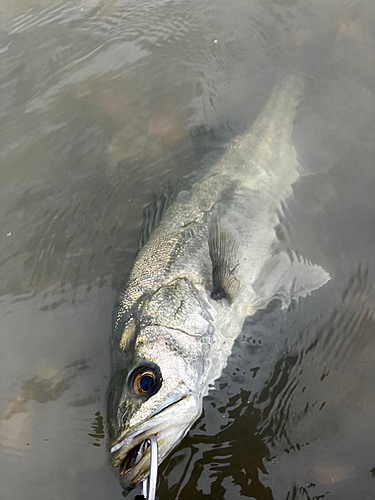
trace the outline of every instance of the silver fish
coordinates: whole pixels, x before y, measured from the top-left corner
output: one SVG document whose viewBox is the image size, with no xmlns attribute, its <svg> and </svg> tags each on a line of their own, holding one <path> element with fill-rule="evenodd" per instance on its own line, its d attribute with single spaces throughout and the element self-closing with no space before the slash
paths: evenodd
<svg viewBox="0 0 375 500">
<path fill-rule="evenodd" d="M 149 475 L 150 449 L 145 443 L 149 435 L 157 436 L 160 463 L 181 440 L 201 413 L 202 400 L 225 366 L 234 341 L 241 331 L 246 316 L 267 305 L 273 298 L 279 298 L 284 306 L 320 287 L 329 280 L 329 274 L 320 267 L 281 248 L 275 232 L 281 203 L 292 193 L 291 185 L 298 179 L 300 169 L 291 140 L 294 118 L 303 88 L 303 81 L 294 75 L 275 88 L 267 104 L 249 131 L 233 140 L 229 145 L 226 153 L 190 191 L 181 191 L 173 204 L 166 209 L 158 227 L 149 226 L 150 238 L 137 255 L 125 286 L 120 292 L 115 306 L 111 342 L 112 376 L 107 399 L 109 442 L 112 465 L 120 467 L 120 482 L 124 488 L 131 488 Z"/>
</svg>

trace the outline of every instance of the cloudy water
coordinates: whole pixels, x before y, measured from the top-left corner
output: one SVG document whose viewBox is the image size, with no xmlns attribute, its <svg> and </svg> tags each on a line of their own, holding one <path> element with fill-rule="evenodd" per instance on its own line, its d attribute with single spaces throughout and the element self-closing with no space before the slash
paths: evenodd
<svg viewBox="0 0 375 500">
<path fill-rule="evenodd" d="M 0 314 L 1 334 L 0 367 L 0 495 L 3 500 L 123 499 L 116 472 L 109 467 L 105 430 L 105 394 L 109 379 L 109 347 L 110 323 L 115 294 L 136 253 L 144 209 L 165 185 L 189 187 L 223 152 L 227 141 L 251 125 L 280 75 L 298 72 L 306 77 L 305 91 L 298 110 L 292 139 L 303 169 L 285 209 L 278 233 L 284 244 L 326 269 L 332 278 L 328 284 L 283 311 L 276 300 L 247 320 L 220 379 L 204 401 L 204 413 L 180 445 L 160 467 L 158 494 L 159 499 L 368 500 L 375 499 L 375 294 L 374 289 L 375 267 L 375 3 L 371 0 L 356 3 L 348 0 L 171 0 L 88 0 L 66 1 L 0 0 Z"/>
</svg>

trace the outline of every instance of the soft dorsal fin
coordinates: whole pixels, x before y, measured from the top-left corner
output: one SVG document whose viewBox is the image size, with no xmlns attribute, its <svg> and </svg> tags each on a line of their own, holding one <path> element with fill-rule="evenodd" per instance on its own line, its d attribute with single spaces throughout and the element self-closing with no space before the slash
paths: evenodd
<svg viewBox="0 0 375 500">
<path fill-rule="evenodd" d="M 277 298 L 282 301 L 283 307 L 287 307 L 291 301 L 300 297 L 304 297 L 316 289 L 321 287 L 330 279 L 330 275 L 321 267 L 300 256 L 293 252 L 289 255 L 283 251 L 270 257 L 264 266 L 258 278 L 252 286 L 256 294 L 256 305 L 259 307 L 265 307 L 272 299 Z"/>
<path fill-rule="evenodd" d="M 240 248 L 236 240 L 230 232 L 221 228 L 218 220 L 214 219 L 211 223 L 209 229 L 209 252 L 212 263 L 212 278 L 213 286 L 211 296 L 214 300 L 219 300 L 225 298 L 231 303 L 240 292 L 240 281 L 235 277 L 235 272 L 240 262 L 241 254 Z"/>
<path fill-rule="evenodd" d="M 150 204 L 143 210 L 143 221 L 141 229 L 139 244 L 139 250 L 148 242 L 153 231 L 159 226 L 166 211 L 176 199 L 176 191 L 169 182 L 158 195 L 154 195 L 154 197 Z"/>
</svg>

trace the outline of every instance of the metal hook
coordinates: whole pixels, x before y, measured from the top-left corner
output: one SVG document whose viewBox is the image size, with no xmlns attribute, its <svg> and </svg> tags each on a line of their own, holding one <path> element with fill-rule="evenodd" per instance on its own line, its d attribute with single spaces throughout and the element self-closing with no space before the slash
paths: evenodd
<svg viewBox="0 0 375 500">
<path fill-rule="evenodd" d="M 148 439 L 150 446 L 150 472 L 149 477 L 145 479 L 142 483 L 142 493 L 143 497 L 147 500 L 155 500 L 156 490 L 157 484 L 158 462 L 158 448 L 157 439 L 154 435 L 150 435 Z"/>
</svg>

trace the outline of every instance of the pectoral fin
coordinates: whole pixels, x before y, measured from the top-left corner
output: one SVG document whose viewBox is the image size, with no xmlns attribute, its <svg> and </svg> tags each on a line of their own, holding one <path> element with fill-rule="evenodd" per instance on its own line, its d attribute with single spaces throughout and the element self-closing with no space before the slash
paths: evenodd
<svg viewBox="0 0 375 500">
<path fill-rule="evenodd" d="M 213 220 L 209 230 L 209 252 L 212 263 L 212 276 L 213 288 L 211 294 L 211 298 L 215 300 L 226 299 L 231 303 L 236 298 L 240 291 L 240 281 L 236 278 L 235 273 L 240 261 L 241 254 L 239 246 L 234 236 L 228 231 L 222 228 L 217 220 Z"/>
<path fill-rule="evenodd" d="M 256 303 L 257 307 L 264 307 L 273 299 L 277 298 L 281 300 L 283 304 L 283 308 L 288 306 L 292 300 L 300 297 L 304 297 L 316 289 L 324 285 L 330 278 L 329 274 L 321 267 L 293 253 L 289 256 L 286 252 L 280 252 L 270 258 L 263 268 L 258 278 L 253 286 L 257 298 Z"/>
</svg>

